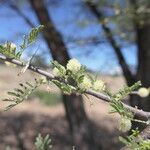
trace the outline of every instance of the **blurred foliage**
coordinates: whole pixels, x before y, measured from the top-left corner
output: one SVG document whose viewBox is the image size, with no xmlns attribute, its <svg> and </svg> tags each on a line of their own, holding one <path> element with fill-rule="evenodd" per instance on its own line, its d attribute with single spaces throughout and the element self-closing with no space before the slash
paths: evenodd
<svg viewBox="0 0 150 150">
<path fill-rule="evenodd" d="M 30 100 L 34 98 L 38 98 L 40 101 L 41 102 L 44 104 L 49 105 L 56 105 L 60 103 L 61 103 L 61 94 L 59 93 L 50 92 L 50 93 L 46 91 L 42 90 L 37 90 L 35 91 L 31 94 L 29 98 Z"/>
<path fill-rule="evenodd" d="M 149 7 L 150 3 L 149 0 L 128 0 L 124 1 L 120 0 L 85 0 L 83 1 L 89 2 L 97 7 L 97 9 L 101 14 L 102 15 L 101 18 L 103 19 L 99 20 L 102 23 L 100 24 L 105 24 L 111 28 L 112 28 L 112 32 L 116 39 L 121 42 L 121 40 L 124 40 L 124 42 L 135 42 L 136 38 L 135 31 L 135 26 L 133 25 L 137 24 L 142 27 L 143 25 L 148 24 L 150 23 L 149 19 L 147 18 L 150 18 L 150 12 Z"/>
<path fill-rule="evenodd" d="M 37 150 L 50 150 L 52 147 L 51 143 L 51 139 L 50 139 L 49 135 L 47 135 L 44 137 L 40 136 L 42 135 L 40 133 L 36 138 L 35 147 L 36 145 Z"/>
</svg>

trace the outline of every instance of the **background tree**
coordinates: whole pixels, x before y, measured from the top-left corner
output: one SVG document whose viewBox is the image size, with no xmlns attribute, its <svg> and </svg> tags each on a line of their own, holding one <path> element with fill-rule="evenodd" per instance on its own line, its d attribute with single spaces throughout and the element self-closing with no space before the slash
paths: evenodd
<svg viewBox="0 0 150 150">
<path fill-rule="evenodd" d="M 134 82 L 139 80 L 141 81 L 143 86 L 145 87 L 149 87 L 150 85 L 150 49 L 149 51 L 150 43 L 150 23 L 148 20 L 149 16 L 150 18 L 149 11 L 149 7 L 150 3 L 148 1 L 144 0 L 140 1 L 136 0 L 130 0 L 128 4 L 127 2 L 129 1 L 124 1 L 123 7 L 122 5 L 122 1 L 121 1 L 117 4 L 117 8 L 114 7 L 112 8 L 114 12 L 118 10 L 118 16 L 114 16 L 116 15 L 115 13 L 111 14 L 110 18 L 116 17 L 116 18 L 120 16 L 120 14 L 122 18 L 121 21 L 125 21 L 123 23 L 119 22 L 115 21 L 116 28 L 120 28 L 120 27 L 119 23 L 122 24 L 127 27 L 123 27 L 126 29 L 129 28 L 128 26 L 132 26 L 132 32 L 123 31 L 129 34 L 128 37 L 135 33 L 135 37 L 134 43 L 137 47 L 137 60 L 138 64 L 137 64 L 135 73 L 132 73 L 123 55 L 121 47 L 118 42 L 119 41 L 115 40 L 115 35 L 110 26 L 105 22 L 107 18 L 109 19 L 109 15 L 107 17 L 102 10 L 103 6 L 100 3 L 100 1 L 95 1 L 86 0 L 86 4 L 95 17 L 98 19 L 104 31 L 109 43 L 110 43 L 118 59 L 120 65 L 122 69 L 122 71 L 128 85 L 132 85 Z M 142 109 L 145 110 L 149 111 L 150 109 L 150 105 L 149 101 L 150 97 L 144 98 L 144 100 L 137 96 L 131 96 L 130 101 L 131 105 L 133 106 L 137 106 Z M 108 4 L 106 0 L 105 7 L 110 7 L 114 3 Z M 127 26 L 126 22 L 126 21 L 130 21 L 130 22 Z M 126 16 L 122 15 L 121 13 L 126 13 Z M 139 13 L 137 12 L 141 9 L 143 10 Z M 126 40 L 130 42 L 130 39 L 124 39 Z M 115 19 L 114 19 L 112 23 L 113 23 Z"/>
<path fill-rule="evenodd" d="M 145 0 L 140 1 L 132 0 L 129 2 L 128 0 L 124 1 L 119 0 L 117 4 L 116 1 L 105 0 L 103 1 L 96 0 L 94 1 L 81 1 L 77 4 L 82 6 L 82 10 L 81 14 L 86 12 L 90 13 L 92 19 L 96 16 L 98 24 L 102 27 L 106 36 L 101 36 L 104 40 L 93 38 L 92 35 L 89 36 L 90 42 L 95 44 L 97 42 L 99 43 L 104 41 L 109 43 L 113 48 L 114 52 L 116 55 L 124 76 L 128 85 L 132 85 L 136 80 L 141 80 L 144 86 L 149 87 L 149 70 L 150 66 L 149 43 L 149 24 L 148 19 L 149 15 L 146 11 L 149 7 L 149 2 Z M 56 28 L 56 27 L 52 20 L 48 11 L 48 6 L 52 4 L 52 1 L 48 1 L 30 0 L 32 7 L 37 16 L 40 23 L 45 25 L 46 27 L 43 33 L 44 38 L 48 46 L 53 58 L 62 64 L 65 65 L 70 58 L 68 50 L 64 38 Z M 64 105 L 66 109 L 66 114 L 68 119 L 70 123 L 70 127 L 76 144 L 85 143 L 90 143 L 93 147 L 92 143 L 94 143 L 92 129 L 89 130 L 89 122 L 85 113 L 84 107 L 81 101 L 81 97 L 77 97 L 73 94 L 71 97 L 64 95 L 63 98 Z M 120 43 L 121 39 L 128 44 L 131 43 L 137 46 L 138 56 L 137 55 L 138 63 L 135 68 L 136 72 L 133 72 L 128 64 L 122 51 L 123 47 Z M 135 96 L 131 96 L 131 100 L 130 102 L 132 106 L 137 106 L 145 110 L 149 110 L 150 108 L 149 97 L 141 101 L 141 98 Z M 30 26 L 34 26 L 31 20 L 26 17 L 15 5 L 10 5 L 12 9 L 18 12 L 19 15 L 23 17 Z M 128 37 L 123 39 L 121 36 L 122 29 L 127 36 Z M 116 34 L 115 30 L 119 31 L 119 34 Z M 81 131 L 80 135 L 81 137 L 77 134 Z M 85 38 L 84 41 L 85 41 L 89 38 Z M 90 49 L 87 53 L 92 51 Z M 89 44 L 86 41 L 85 44 Z M 70 36 L 68 39 L 71 40 Z M 78 140 L 78 138 L 81 139 L 83 140 Z M 138 12 L 142 10 L 143 12 Z M 77 41 L 73 39 L 74 42 Z M 86 130 L 81 130 L 84 128 Z M 89 23 L 89 27 L 91 27 Z"/>
<path fill-rule="evenodd" d="M 72 144 L 78 145 L 79 150 L 80 149 L 96 149 L 96 145 L 94 142 L 94 137 L 91 126 L 90 125 L 84 109 L 83 100 L 81 96 L 78 96 L 74 94 L 70 95 L 70 96 L 63 94 L 63 101 L 66 112 L 66 114 L 70 127 L 73 138 L 74 143 Z M 60 64 L 65 65 L 66 65 L 70 58 L 66 47 L 64 42 L 63 41 L 62 37 L 55 27 L 50 17 L 47 9 L 45 5 L 43 0 L 30 0 L 32 7 L 36 14 L 38 18 L 39 22 L 45 26 L 43 33 L 44 38 L 48 46 L 54 60 L 57 60 Z"/>
</svg>

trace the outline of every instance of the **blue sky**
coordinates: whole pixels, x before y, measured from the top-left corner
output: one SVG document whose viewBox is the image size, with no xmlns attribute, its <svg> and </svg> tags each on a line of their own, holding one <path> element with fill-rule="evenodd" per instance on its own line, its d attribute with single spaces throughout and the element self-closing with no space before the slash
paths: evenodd
<svg viewBox="0 0 150 150">
<path fill-rule="evenodd" d="M 84 6 L 82 4 L 79 8 L 78 0 L 71 1 L 67 0 L 64 0 L 58 4 L 52 5 L 48 8 L 52 19 L 58 30 L 63 36 L 65 41 L 68 41 L 70 36 L 76 39 L 81 38 L 86 38 L 90 36 L 98 37 L 103 40 L 104 35 L 100 26 L 96 24 L 94 18 L 92 20 L 94 22 L 91 22 L 91 15 L 87 12 L 83 12 L 82 10 Z M 89 68 L 96 71 L 103 72 L 112 72 L 119 69 L 118 62 L 111 46 L 106 42 L 95 45 L 85 45 L 87 46 L 78 45 L 75 43 L 67 42 L 67 46 L 71 57 L 78 58 L 81 63 L 85 65 Z M 0 42 L 2 43 L 7 40 L 14 42 L 18 44 L 21 42 L 23 34 L 28 33 L 30 28 L 20 16 L 19 16 L 12 10 L 5 5 L 1 5 L 0 14 L 1 18 L 0 19 L 1 24 L 0 29 Z M 132 45 L 127 46 L 129 47 L 123 47 L 122 51 L 129 65 L 135 66 L 136 62 L 136 46 Z M 48 48 L 44 41 L 40 37 L 36 44 L 31 48 L 34 52 L 36 48 L 40 48 L 39 49 L 38 53 L 42 55 L 46 58 L 47 62 L 52 58 L 48 53 Z M 25 15 L 29 17 L 35 25 L 39 24 L 35 15 L 28 6 L 24 7 L 20 6 Z M 82 20 L 89 20 L 90 25 L 82 27 Z M 30 53 L 25 53 L 28 54 Z"/>
</svg>

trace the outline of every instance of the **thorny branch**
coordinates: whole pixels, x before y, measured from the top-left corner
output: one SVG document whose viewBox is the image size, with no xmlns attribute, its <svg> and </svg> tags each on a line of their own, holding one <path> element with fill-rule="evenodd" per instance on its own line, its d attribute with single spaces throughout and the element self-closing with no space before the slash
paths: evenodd
<svg viewBox="0 0 150 150">
<path fill-rule="evenodd" d="M 124 103 L 122 103 L 124 107 L 128 109 L 130 111 L 135 115 L 142 117 L 144 119 L 149 119 L 150 117 L 150 112 L 148 112 L 141 110 L 138 109 L 130 106 Z M 49 80 L 57 79 L 54 77 L 55 76 L 43 70 L 38 68 L 39 67 L 35 67 L 30 64 L 28 68 L 30 70 L 44 76 Z M 109 102 L 111 101 L 110 97 L 101 93 L 97 92 L 94 91 L 89 89 L 90 90 L 86 90 L 85 93 L 93 96 L 104 101 Z M 10 62 L 11 63 L 15 64 L 22 67 L 25 67 L 25 63 L 22 62 L 18 60 L 9 58 L 1 54 L 0 55 L 0 59 L 6 61 Z"/>
<path fill-rule="evenodd" d="M 135 115 L 142 117 L 144 119 L 149 119 L 150 117 L 150 112 L 148 112 L 141 110 L 138 109 L 128 105 L 124 103 L 122 103 L 124 107 L 128 109 L 130 111 Z M 30 64 L 29 64 L 28 68 L 26 69 L 28 69 L 39 74 L 45 76 L 48 80 L 52 81 L 50 80 L 56 79 L 53 75 L 43 70 L 38 68 L 39 67 L 35 67 Z M 96 92 L 92 90 L 88 89 L 90 90 L 86 90 L 85 93 L 93 96 L 104 101 L 109 102 L 111 101 L 111 98 L 108 96 L 102 93 Z M 0 55 L 0 59 L 12 63 L 21 67 L 25 67 L 26 65 L 25 63 L 15 59 L 9 58 L 1 54 Z M 145 139 L 149 139 L 150 137 L 150 124 L 139 134 Z M 129 148 L 125 146 L 126 147 L 121 148 L 121 150 L 130 150 Z"/>
</svg>

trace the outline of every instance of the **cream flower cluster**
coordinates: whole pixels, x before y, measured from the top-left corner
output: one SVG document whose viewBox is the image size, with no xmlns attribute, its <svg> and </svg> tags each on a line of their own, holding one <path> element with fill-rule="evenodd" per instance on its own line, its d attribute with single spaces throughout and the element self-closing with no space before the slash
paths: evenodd
<svg viewBox="0 0 150 150">
<path fill-rule="evenodd" d="M 92 86 L 92 85 L 91 81 L 88 77 L 84 76 L 83 80 L 79 85 L 80 88 L 86 90 L 86 89 L 90 89 Z"/>
<path fill-rule="evenodd" d="M 16 46 L 14 43 L 10 42 L 11 43 L 5 43 L 4 45 L 5 49 L 9 44 L 10 51 L 15 51 L 17 47 Z"/>
<path fill-rule="evenodd" d="M 81 68 L 81 66 L 80 62 L 76 59 L 72 58 L 74 59 L 69 60 L 67 64 L 67 70 L 69 70 L 73 72 L 73 73 L 77 73 Z"/>
<path fill-rule="evenodd" d="M 81 67 L 82 67 L 80 63 L 77 59 L 73 58 L 74 59 L 69 60 L 66 66 L 66 68 L 62 66 L 61 65 L 61 69 L 60 69 L 56 67 L 54 67 L 53 71 L 53 75 L 57 77 L 63 77 L 65 74 L 66 76 L 66 74 L 68 70 L 72 72 L 73 75 L 74 73 L 74 75 L 78 73 L 79 72 L 80 72 Z M 90 89 L 91 88 L 96 91 L 104 91 L 105 89 L 105 83 L 101 80 L 97 80 L 93 82 L 92 81 L 88 76 L 84 75 L 83 79 L 81 83 L 78 83 L 79 88 L 83 89 L 84 90 Z"/>
<path fill-rule="evenodd" d="M 126 118 L 121 118 L 121 119 L 119 123 L 119 130 L 123 132 L 126 132 L 130 130 L 132 125 L 131 120 Z"/>
<path fill-rule="evenodd" d="M 143 87 L 138 90 L 138 94 L 139 96 L 145 98 L 143 97 L 147 97 L 150 93 L 150 89 Z"/>
<path fill-rule="evenodd" d="M 76 73 L 81 69 L 81 65 L 79 61 L 77 59 L 73 58 L 74 59 L 69 60 L 66 67 L 66 69 L 63 66 L 61 67 L 62 71 L 61 73 L 60 70 L 58 68 L 54 67 L 53 72 L 54 76 L 59 77 L 60 77 L 66 74 L 66 70 L 67 69 L 68 70 L 72 71 L 72 73 Z"/>
<path fill-rule="evenodd" d="M 96 80 L 93 84 L 93 89 L 97 91 L 104 91 L 105 89 L 105 83 L 101 80 Z"/>
</svg>

